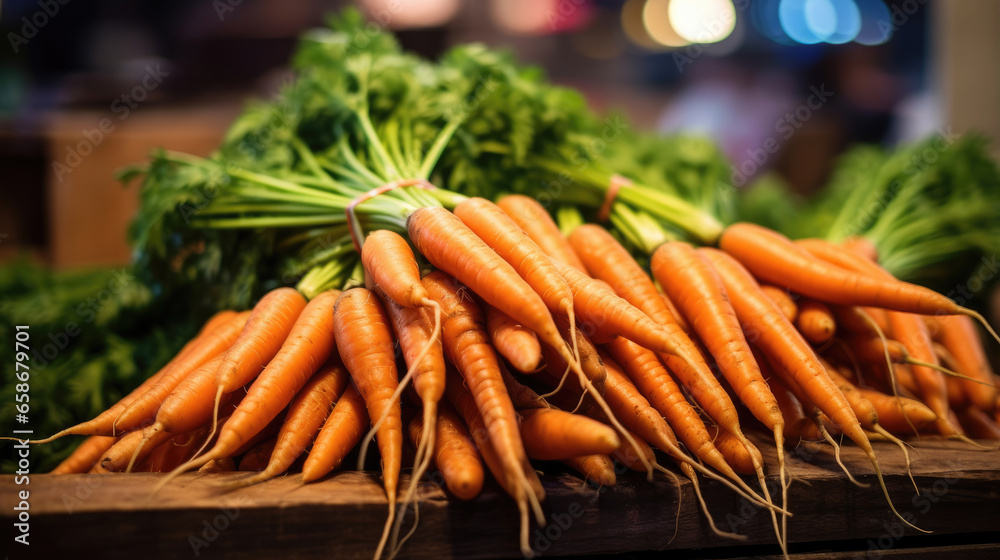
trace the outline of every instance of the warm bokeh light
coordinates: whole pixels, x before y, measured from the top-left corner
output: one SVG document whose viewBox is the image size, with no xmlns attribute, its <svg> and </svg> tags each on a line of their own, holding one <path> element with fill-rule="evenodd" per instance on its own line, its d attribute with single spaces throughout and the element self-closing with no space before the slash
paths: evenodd
<svg viewBox="0 0 1000 560">
<path fill-rule="evenodd" d="M 668 10 L 670 24 L 680 37 L 690 42 L 703 43 L 715 43 L 723 40 L 731 34 L 735 26 L 736 17 L 735 6 L 731 0 L 670 0 Z"/>
<path fill-rule="evenodd" d="M 460 0 L 408 0 L 404 1 L 392 0 L 362 0 L 362 6 L 366 13 L 374 20 L 391 29 L 403 29 L 433 27 L 443 25 L 452 19 L 460 7 Z"/>
<path fill-rule="evenodd" d="M 670 6 L 674 0 L 647 0 L 642 10 L 642 21 L 648 35 L 656 42 L 667 47 L 681 47 L 690 43 L 680 36 L 673 27 L 669 12 Z"/>
<path fill-rule="evenodd" d="M 636 45 L 645 49 L 655 51 L 664 49 L 664 46 L 653 39 L 650 35 L 643 21 L 643 14 L 647 1 L 645 0 L 627 0 L 622 8 L 621 17 L 621 22 L 622 28 L 627 38 Z"/>
<path fill-rule="evenodd" d="M 491 0 L 490 5 L 490 14 L 500 29 L 508 33 L 516 35 L 538 35 L 550 33 L 557 31 L 555 24 L 558 14 L 558 0 Z"/>
</svg>

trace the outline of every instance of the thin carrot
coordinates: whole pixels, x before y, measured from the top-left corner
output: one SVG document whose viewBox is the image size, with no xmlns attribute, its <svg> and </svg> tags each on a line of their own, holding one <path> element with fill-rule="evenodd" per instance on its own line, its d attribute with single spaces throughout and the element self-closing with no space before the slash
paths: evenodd
<svg viewBox="0 0 1000 560">
<path fill-rule="evenodd" d="M 785 290 L 771 284 L 761 284 L 760 288 L 763 293 L 776 304 L 788 321 L 794 323 L 798 315 L 799 311 L 798 305 L 789 293 Z"/>
<path fill-rule="evenodd" d="M 164 401 L 187 377 L 199 368 L 227 350 L 237 339 L 250 317 L 250 312 L 244 312 L 234 316 L 216 330 L 206 332 L 203 339 L 178 361 L 173 368 L 165 372 L 160 380 L 137 398 L 117 416 L 114 422 L 115 431 L 129 430 L 136 428 L 153 416 Z"/>
<path fill-rule="evenodd" d="M 452 495 L 462 500 L 471 500 L 480 494 L 484 481 L 484 472 L 481 458 L 465 424 L 449 404 L 443 403 L 439 406 L 434 453 L 434 463 L 440 471 L 446 486 Z M 409 424 L 409 432 L 414 446 L 423 440 L 422 434 L 423 426 L 420 418 L 415 416 Z"/>
<path fill-rule="evenodd" d="M 308 454 L 302 468 L 303 482 L 307 483 L 319 479 L 338 467 L 351 450 L 357 446 L 370 426 L 370 422 L 364 401 L 356 388 L 350 384 L 339 399 L 317 435 L 312 448 Z"/>
<path fill-rule="evenodd" d="M 521 519 L 520 532 L 520 545 L 522 554 L 530 559 L 533 555 L 529 542 L 529 513 L 528 495 L 536 495 L 544 492 L 539 481 L 537 488 L 524 488 L 525 483 L 517 481 L 517 477 L 511 477 L 505 464 L 507 460 L 500 455 L 494 445 L 498 440 L 493 438 L 473 395 L 464 384 L 461 376 L 450 372 L 446 377 L 446 394 L 449 401 L 464 420 L 471 436 L 483 460 L 494 477 L 507 494 L 515 498 L 518 504 Z M 538 521 L 540 525 L 544 525 L 544 517 L 540 517 Z"/>
<path fill-rule="evenodd" d="M 534 332 L 515 321 L 503 312 L 488 304 L 483 304 L 486 317 L 487 328 L 491 339 L 499 354 L 505 358 L 514 368 L 523 373 L 531 373 L 538 370 L 542 358 L 540 342 Z"/>
<path fill-rule="evenodd" d="M 579 270 L 586 273 L 587 269 L 563 235 L 547 210 L 534 199 L 523 195 L 509 195 L 501 197 L 496 204 L 514 220 L 547 255 Z"/>
<path fill-rule="evenodd" d="M 810 299 L 806 299 L 799 302 L 798 314 L 795 320 L 795 325 L 806 340 L 815 345 L 825 344 L 835 335 L 837 325 L 831 309 L 824 303 Z"/>
<path fill-rule="evenodd" d="M 489 342 L 481 312 L 469 298 L 464 298 L 452 278 L 438 270 L 424 277 L 424 284 L 431 296 L 441 306 L 443 317 L 442 332 L 445 351 L 449 361 L 455 365 L 473 398 L 497 455 L 502 462 L 504 488 L 509 490 L 524 515 L 529 502 L 539 515 L 539 502 L 545 497 L 540 482 L 528 461 L 518 429 L 516 413 L 505 388 L 496 354 Z M 521 547 L 530 551 L 525 532 Z M 451 399 L 457 409 L 461 407 Z"/>
<path fill-rule="evenodd" d="M 331 410 L 350 382 L 350 376 L 338 355 L 332 353 L 327 361 L 314 375 L 290 403 L 283 423 L 274 443 L 273 448 L 258 475 L 239 481 L 238 486 L 245 486 L 272 478 L 286 471 L 293 463 L 313 442 L 326 420 Z M 244 470 L 241 463 L 240 470 Z"/>
<path fill-rule="evenodd" d="M 75 474 L 88 472 L 107 450 L 115 444 L 118 438 L 109 436 L 90 436 L 79 445 L 67 458 L 61 461 L 49 474 Z"/>
</svg>

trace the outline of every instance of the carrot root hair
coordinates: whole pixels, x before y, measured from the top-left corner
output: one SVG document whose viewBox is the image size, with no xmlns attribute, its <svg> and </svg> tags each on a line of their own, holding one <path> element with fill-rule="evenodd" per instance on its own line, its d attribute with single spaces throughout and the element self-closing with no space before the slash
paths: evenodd
<svg viewBox="0 0 1000 560">
<path fill-rule="evenodd" d="M 976 320 L 983 325 L 990 335 L 1000 344 L 1000 337 L 990 324 L 988 322 L 983 315 L 976 311 L 965 307 L 959 307 L 959 313 L 970 317 Z"/>
<path fill-rule="evenodd" d="M 716 525 L 713 519 L 701 492 L 700 485 L 694 472 L 693 471 L 686 476 L 691 480 L 694 492 L 703 513 L 713 533 L 721 537 L 733 540 L 742 541 L 747 540 L 748 536 L 735 533 L 726 532 L 719 529 Z"/>
<path fill-rule="evenodd" d="M 920 491 L 913 476 L 911 468 L 911 462 L 906 445 L 903 441 L 892 434 L 880 425 L 876 423 L 873 427 L 873 431 L 899 446 L 903 453 L 905 461 L 907 474 L 914 488 L 917 495 L 919 495 Z"/>
</svg>

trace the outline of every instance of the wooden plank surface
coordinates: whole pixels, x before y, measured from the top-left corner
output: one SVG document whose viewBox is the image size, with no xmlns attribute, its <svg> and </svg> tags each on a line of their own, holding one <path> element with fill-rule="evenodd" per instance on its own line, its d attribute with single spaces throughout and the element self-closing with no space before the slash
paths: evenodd
<svg viewBox="0 0 1000 560">
<path fill-rule="evenodd" d="M 297 474 L 229 493 L 220 486 L 242 474 L 184 475 L 152 498 L 150 492 L 160 475 L 106 475 L 32 476 L 30 486 L 30 536 L 32 557 L 81 556 L 162 558 L 193 557 L 251 558 L 302 557 L 369 558 L 381 531 L 386 505 L 379 482 L 371 473 L 345 472 L 303 487 Z M 795 550 L 809 547 L 800 543 L 852 541 L 881 553 L 917 547 L 923 538 L 994 532 L 1000 529 L 1000 455 L 952 442 L 926 441 L 915 443 L 913 472 L 922 495 L 916 496 L 905 472 L 898 448 L 887 444 L 875 444 L 890 492 L 900 512 L 918 526 L 935 532 L 933 537 L 922 537 L 891 516 L 865 457 L 854 447 L 844 448 L 844 462 L 869 489 L 850 484 L 825 449 L 813 445 L 799 447 L 790 455 L 789 472 L 795 481 L 789 489 L 789 536 Z M 616 487 L 596 489 L 567 474 L 545 475 L 547 528 L 532 527 L 532 546 L 545 557 L 671 549 L 709 551 L 738 544 L 712 535 L 697 509 L 690 483 L 680 485 L 683 505 L 675 537 L 678 489 L 662 476 L 651 482 L 634 473 L 623 473 Z M 401 552 L 401 558 L 517 558 L 517 514 L 513 502 L 491 484 L 475 502 L 450 501 L 441 489 L 429 482 L 422 486 L 419 530 Z M 719 527 L 748 536 L 737 548 L 767 555 L 777 553 L 768 515 L 718 484 L 702 481 L 705 497 Z M 10 543 L 17 487 L 12 476 L 0 477 L 0 518 Z"/>
</svg>

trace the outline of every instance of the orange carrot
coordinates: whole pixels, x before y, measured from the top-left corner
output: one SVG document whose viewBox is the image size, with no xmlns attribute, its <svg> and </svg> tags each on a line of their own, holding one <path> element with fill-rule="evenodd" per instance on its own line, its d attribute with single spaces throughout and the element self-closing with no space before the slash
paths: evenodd
<svg viewBox="0 0 1000 560">
<path fill-rule="evenodd" d="M 913 433 L 914 429 L 919 430 L 936 421 L 936 414 L 924 404 L 918 401 L 904 397 L 897 397 L 859 386 L 858 391 L 875 406 L 881 424 L 889 431 L 895 433 Z"/>
<path fill-rule="evenodd" d="M 791 296 L 786 290 L 770 284 L 761 284 L 760 289 L 766 296 L 774 302 L 789 322 L 795 322 L 799 312 L 798 306 Z"/>
<path fill-rule="evenodd" d="M 935 314 L 967 314 L 971 311 L 957 305 L 949 299 L 929 289 L 896 280 L 890 281 L 848 271 L 817 258 L 799 244 L 792 242 L 777 232 L 750 223 L 739 223 L 729 226 L 720 238 L 719 247 L 737 259 L 759 279 L 824 302 L 846 305 L 868 305 L 912 313 Z"/>
<path fill-rule="evenodd" d="M 955 359 L 958 372 L 991 385 L 987 386 L 964 379 L 958 381 L 966 395 L 976 407 L 985 412 L 993 411 L 1000 396 L 1000 390 L 993 383 L 993 372 L 982 346 L 976 327 L 967 316 L 940 316 L 935 318 L 940 325 L 940 341 Z"/>
<path fill-rule="evenodd" d="M 443 402 L 439 408 L 434 454 L 434 463 L 440 471 L 448 490 L 457 498 L 463 500 L 470 500 L 479 495 L 484 481 L 484 472 L 481 458 L 463 421 L 449 404 Z M 415 445 L 422 440 L 423 426 L 419 417 L 414 417 L 409 424 L 410 439 Z"/>
<path fill-rule="evenodd" d="M 216 373 L 216 408 L 222 395 L 234 391 L 258 377 L 262 370 L 279 352 L 292 330 L 298 318 L 306 306 L 306 301 L 299 292 L 291 288 L 278 288 L 265 295 L 255 306 L 240 336 L 232 345 Z M 326 361 L 324 356 L 318 362 Z M 308 373 L 314 373 L 315 368 Z M 264 423 L 271 419 L 267 418 Z"/>
<path fill-rule="evenodd" d="M 520 432 L 528 457 L 540 460 L 563 460 L 583 455 L 614 453 L 620 445 L 620 440 L 611 427 L 581 415 L 574 414 L 551 408 L 521 410 Z"/>
<path fill-rule="evenodd" d="M 759 451 L 753 446 L 747 447 L 738 439 L 725 430 L 721 430 L 718 426 L 711 424 L 706 427 L 712 440 L 713 446 L 724 456 L 727 463 L 738 473 L 748 475 L 754 474 L 755 470 L 754 466 L 755 462 L 762 463 L 763 459 Z"/>
<path fill-rule="evenodd" d="M 800 301 L 797 318 L 795 320 L 795 325 L 806 340 L 815 345 L 824 344 L 834 337 L 836 330 L 836 323 L 830 308 L 823 303 L 810 299 Z"/>
<path fill-rule="evenodd" d="M 529 502 L 538 511 L 538 504 L 544 497 L 544 492 L 527 458 L 518 429 L 516 413 L 504 385 L 497 356 L 488 338 L 480 311 L 471 300 L 462 297 L 453 279 L 436 270 L 424 277 L 424 284 L 431 296 L 441 307 L 443 316 L 442 333 L 446 355 L 461 375 L 478 409 L 497 455 L 502 462 L 502 484 L 518 503 L 523 515 L 526 515 Z M 522 547 L 528 550 L 526 533 L 522 533 Z M 461 406 L 452 399 L 453 404 L 461 410 Z M 474 429 L 470 422 L 470 429 L 476 438 Z M 463 412 L 468 424 L 470 418 Z"/>
<path fill-rule="evenodd" d="M 75 474 L 88 472 L 103 455 L 109 449 L 115 444 L 118 438 L 107 436 L 90 436 L 79 445 L 71 454 L 52 470 L 49 474 Z"/>
<path fill-rule="evenodd" d="M 540 344 L 535 333 L 517 322 L 491 305 L 482 304 L 486 315 L 487 328 L 491 339 L 498 352 L 502 356 L 516 369 L 524 373 L 531 373 L 538 370 L 542 357 Z"/>
<path fill-rule="evenodd" d="M 565 460 L 562 462 L 584 476 L 584 480 L 600 486 L 614 486 L 616 483 L 616 476 L 614 465 L 609 456 L 605 455 L 585 455 L 587 456 L 575 457 Z M 640 469 L 644 472 L 645 468 Z"/>
<path fill-rule="evenodd" d="M 138 397 L 118 415 L 114 422 L 115 431 L 129 430 L 136 428 L 156 414 L 158 409 L 164 401 L 188 376 L 220 354 L 225 352 L 233 344 L 248 321 L 251 312 L 244 312 L 234 316 L 216 330 L 205 333 L 205 338 L 177 361 L 174 367 L 164 373 L 161 379 Z"/>
<path fill-rule="evenodd" d="M 362 439 L 369 426 L 370 422 L 364 401 L 356 388 L 352 385 L 347 387 L 329 415 L 316 437 L 314 444 L 307 456 L 302 468 L 303 482 L 310 482 L 320 478 L 340 466 L 343 460 Z"/>
<path fill-rule="evenodd" d="M 240 487 L 272 478 L 286 471 L 293 463 L 313 442 L 329 415 L 332 408 L 350 382 L 350 376 L 338 355 L 332 353 L 327 361 L 315 374 L 289 404 L 286 416 L 265 465 L 261 466 L 259 475 L 239 481 Z M 244 470 L 241 463 L 240 470 Z"/>
<path fill-rule="evenodd" d="M 851 236 L 842 241 L 841 244 L 847 250 L 858 254 L 873 262 L 878 262 L 878 250 L 872 242 L 865 238 L 860 236 Z"/>
<path fill-rule="evenodd" d="M 497 205 L 515 221 L 542 250 L 550 257 L 586 273 L 587 269 L 560 231 L 547 210 L 535 200 L 529 197 L 521 195 L 507 195 L 497 200 Z"/>
<path fill-rule="evenodd" d="M 169 472 L 192 458 L 204 441 L 209 432 L 209 427 L 205 425 L 193 431 L 174 435 L 164 443 L 154 449 L 147 455 L 146 459 L 133 468 L 131 472 Z"/>
</svg>

